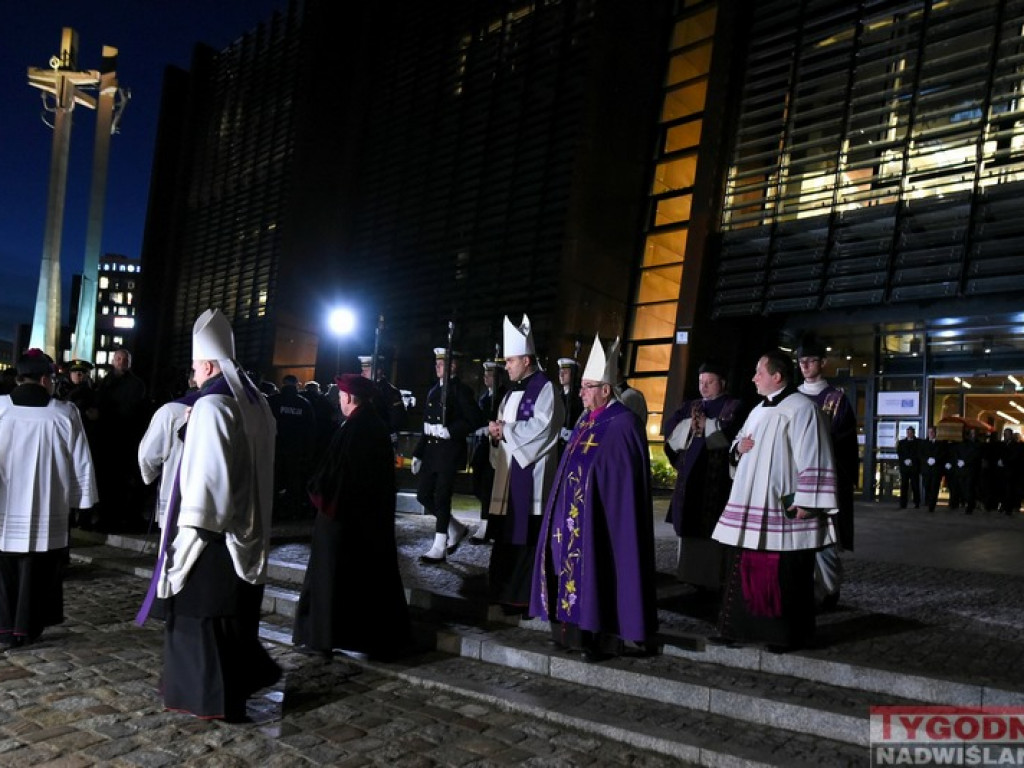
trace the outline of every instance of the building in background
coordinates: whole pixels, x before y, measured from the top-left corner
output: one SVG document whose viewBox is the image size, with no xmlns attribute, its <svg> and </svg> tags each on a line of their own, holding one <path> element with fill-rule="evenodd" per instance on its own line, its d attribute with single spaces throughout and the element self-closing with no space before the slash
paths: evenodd
<svg viewBox="0 0 1024 768">
<path fill-rule="evenodd" d="M 336 363 L 370 351 L 377 317 L 386 318 L 381 343 L 391 379 L 411 391 L 425 391 L 433 374 L 433 348 L 445 344 L 448 320 L 455 320 L 455 345 L 472 356 L 492 356 L 504 314 L 532 317 L 539 348 L 550 362 L 572 351 L 574 341 L 621 334 L 627 321 L 665 53 L 671 27 L 669 2 L 626 4 L 607 0 L 513 3 L 478 2 L 341 4 L 309 0 L 273 18 L 220 53 L 198 48 L 190 72 L 171 71 L 166 81 L 143 254 L 147 275 L 145 303 L 160 306 L 159 315 L 146 314 L 143 371 L 187 362 L 191 322 L 207 306 L 220 306 L 232 320 L 240 361 L 274 377 L 282 371 L 332 376 Z M 361 321 L 352 340 L 335 340 L 325 324 L 330 310 L 343 302 L 354 306 Z"/>
<path fill-rule="evenodd" d="M 250 368 L 326 374 L 372 345 L 377 316 L 384 315 L 388 373 L 405 389 L 424 391 L 433 371 L 431 349 L 444 343 L 448 319 L 456 320 L 456 346 L 481 358 L 493 352 L 503 315 L 530 314 L 541 353 L 551 362 L 594 334 L 624 337 L 629 382 L 646 393 L 651 439 L 660 440 L 661 416 L 695 388 L 696 366 L 710 357 L 729 368 L 732 391 L 747 396 L 754 359 L 767 346 L 792 346 L 810 331 L 832 346 L 827 375 L 856 401 L 864 437 L 864 488 L 876 487 L 892 430 L 953 418 L 1013 426 L 1024 404 L 1014 399 L 1024 367 L 1024 219 L 1017 212 L 1024 187 L 1024 3 L 1019 0 L 891 0 L 857 4 L 839 0 L 699 0 L 382 3 L 352 10 L 324 0 L 305 0 L 220 52 L 198 49 L 190 72 L 172 71 L 167 77 L 144 248 L 147 282 L 141 329 L 150 370 L 187 363 L 191 322 L 207 306 L 220 306 L 233 320 L 241 360 Z M 352 304 L 363 323 L 350 341 L 329 336 L 325 317 L 340 303 Z"/>
<path fill-rule="evenodd" d="M 108 365 L 113 351 L 123 346 L 135 354 L 137 315 L 141 285 L 141 265 L 139 260 L 117 254 L 107 253 L 100 259 L 97 286 L 96 329 L 95 333 L 96 347 L 93 363 L 99 366 Z M 72 281 L 71 313 L 70 327 L 75 327 L 81 278 L 74 274 Z M 62 335 L 61 360 L 70 360 L 71 339 L 66 332 Z"/>
<path fill-rule="evenodd" d="M 742 67 L 735 78 L 713 68 L 708 95 L 729 91 L 735 101 L 720 128 L 728 134 L 726 154 L 705 165 L 702 138 L 697 186 L 704 171 L 713 177 L 717 210 L 712 211 L 713 237 L 694 253 L 687 246 L 677 331 L 690 334 L 695 351 L 728 355 L 737 377 L 745 381 L 759 349 L 772 343 L 792 347 L 809 331 L 831 345 L 829 378 L 844 385 L 858 406 L 863 430 L 864 488 L 869 495 L 882 490 L 895 457 L 895 438 L 913 425 L 921 435 L 932 422 L 979 425 L 982 430 L 1020 429 L 1020 373 L 1024 368 L 1024 255 L 1024 219 L 1018 214 L 1024 183 L 1024 4 L 1017 0 L 959 0 L 869 3 L 765 0 L 751 5 L 745 24 Z M 693 376 L 688 361 L 671 369 L 669 393 L 680 392 Z"/>
</svg>

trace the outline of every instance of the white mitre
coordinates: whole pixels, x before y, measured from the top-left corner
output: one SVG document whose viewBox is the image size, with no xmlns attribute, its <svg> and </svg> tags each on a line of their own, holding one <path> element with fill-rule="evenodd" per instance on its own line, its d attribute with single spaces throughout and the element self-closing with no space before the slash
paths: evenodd
<svg viewBox="0 0 1024 768">
<path fill-rule="evenodd" d="M 193 330 L 193 349 L 192 354 L 193 360 L 212 360 L 220 362 L 233 359 L 235 355 L 233 332 L 230 323 L 221 311 L 217 309 L 207 309 L 196 319 Z"/>
<path fill-rule="evenodd" d="M 619 347 L 619 340 L 618 336 L 606 352 L 602 345 L 599 334 L 597 334 L 587 362 L 580 379 L 587 381 L 606 383 L 613 386 L 616 384 L 618 376 L 617 371 L 617 363 Z"/>
<path fill-rule="evenodd" d="M 503 330 L 503 354 L 506 359 L 512 356 L 536 356 L 536 353 L 532 331 L 532 325 L 528 317 L 524 314 L 521 323 L 518 327 L 512 324 L 507 315 L 504 317 Z"/>
<path fill-rule="evenodd" d="M 226 381 L 240 408 L 247 431 L 257 429 L 259 423 L 256 417 L 261 409 L 255 388 L 234 361 L 235 349 L 232 327 L 225 315 L 218 309 L 207 309 L 197 319 L 193 328 L 193 360 L 213 360 L 217 362 Z"/>
</svg>

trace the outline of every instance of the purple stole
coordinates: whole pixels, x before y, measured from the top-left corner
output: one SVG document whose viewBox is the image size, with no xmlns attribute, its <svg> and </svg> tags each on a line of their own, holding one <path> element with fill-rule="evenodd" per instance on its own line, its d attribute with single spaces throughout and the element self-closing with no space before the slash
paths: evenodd
<svg viewBox="0 0 1024 768">
<path fill-rule="evenodd" d="M 169 501 L 157 559 L 149 587 L 143 603 L 138 612 L 134 622 L 139 626 L 143 625 L 151 610 L 156 598 L 157 588 L 165 559 L 167 548 L 171 539 L 176 535 L 177 527 L 176 523 L 181 504 L 180 479 L 180 462 L 175 472 L 175 477 Z M 175 401 L 191 407 L 201 397 L 214 394 L 233 396 L 227 381 L 221 376 L 211 382 L 209 387 L 190 393 Z M 184 441 L 187 422 L 179 432 L 179 439 Z M 251 386 L 247 379 L 243 379 L 247 389 Z"/>
<path fill-rule="evenodd" d="M 506 542 L 517 545 L 528 544 L 529 521 L 533 504 L 534 490 L 533 466 L 520 467 L 514 458 L 510 456 L 509 467 L 509 483 L 507 516 L 512 527 L 506 529 L 509 533 Z M 548 381 L 538 370 L 525 380 L 523 395 L 517 407 L 516 421 L 524 421 L 533 417 L 537 400 Z"/>
</svg>

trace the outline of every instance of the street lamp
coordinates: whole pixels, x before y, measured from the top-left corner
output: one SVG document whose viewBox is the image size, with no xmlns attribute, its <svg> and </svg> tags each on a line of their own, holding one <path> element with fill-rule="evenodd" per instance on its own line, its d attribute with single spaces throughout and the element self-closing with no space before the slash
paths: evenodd
<svg viewBox="0 0 1024 768">
<path fill-rule="evenodd" d="M 339 373 L 341 365 L 341 347 L 343 339 L 351 335 L 355 329 L 356 325 L 356 317 L 353 311 L 346 307 L 340 307 L 331 311 L 328 317 L 328 327 L 335 336 L 337 340 L 336 353 L 336 368 L 335 373 Z"/>
</svg>

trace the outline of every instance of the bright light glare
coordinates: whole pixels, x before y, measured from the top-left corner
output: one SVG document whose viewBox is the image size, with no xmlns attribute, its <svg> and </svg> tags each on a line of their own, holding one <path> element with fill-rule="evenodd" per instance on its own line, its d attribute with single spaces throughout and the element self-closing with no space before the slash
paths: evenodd
<svg viewBox="0 0 1024 768">
<path fill-rule="evenodd" d="M 350 309 L 344 308 L 340 308 L 332 311 L 328 319 L 328 323 L 331 330 L 335 335 L 344 336 L 349 334 L 355 329 L 356 319 L 354 314 Z"/>
</svg>

